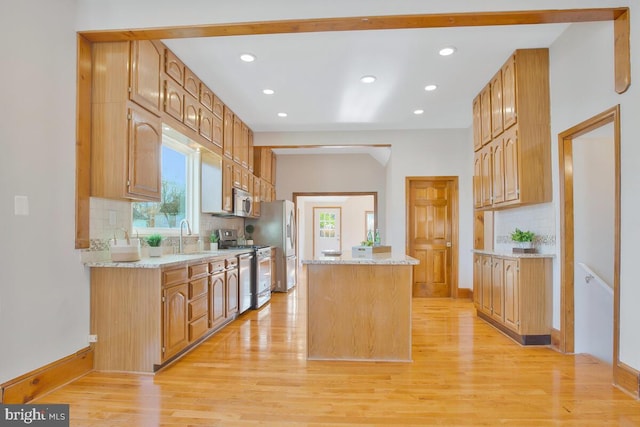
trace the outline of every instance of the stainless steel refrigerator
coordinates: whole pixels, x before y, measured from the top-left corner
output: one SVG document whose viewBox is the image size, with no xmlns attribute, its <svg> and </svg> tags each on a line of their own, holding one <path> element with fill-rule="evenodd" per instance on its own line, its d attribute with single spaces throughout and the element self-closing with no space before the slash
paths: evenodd
<svg viewBox="0 0 640 427">
<path fill-rule="evenodd" d="M 286 292 L 297 284 L 296 271 L 297 267 L 296 248 L 296 236 L 295 207 L 293 201 L 283 200 L 278 200 L 271 202 L 261 202 L 261 218 L 253 219 L 247 219 L 245 223 L 254 225 L 254 231 L 252 235 L 255 244 L 268 245 L 275 248 L 276 283 L 275 292 Z"/>
</svg>

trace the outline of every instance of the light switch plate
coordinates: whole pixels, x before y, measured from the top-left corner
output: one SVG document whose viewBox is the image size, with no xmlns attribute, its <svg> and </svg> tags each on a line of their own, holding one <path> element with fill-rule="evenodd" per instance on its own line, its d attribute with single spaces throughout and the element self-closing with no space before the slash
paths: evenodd
<svg viewBox="0 0 640 427">
<path fill-rule="evenodd" d="M 28 197 L 26 196 L 21 196 L 18 195 L 14 196 L 14 212 L 16 216 L 25 216 L 29 215 L 29 208 Z"/>
</svg>

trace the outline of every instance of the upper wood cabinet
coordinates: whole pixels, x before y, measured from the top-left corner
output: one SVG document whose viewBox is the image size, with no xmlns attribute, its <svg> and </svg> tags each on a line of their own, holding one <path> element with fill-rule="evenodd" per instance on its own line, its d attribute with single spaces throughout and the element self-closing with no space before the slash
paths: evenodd
<svg viewBox="0 0 640 427">
<path fill-rule="evenodd" d="M 477 151 L 483 146 L 482 135 L 481 106 L 480 94 L 474 98 L 472 106 L 473 110 L 473 134 L 474 150 Z"/>
<path fill-rule="evenodd" d="M 188 93 L 185 92 L 183 96 L 184 102 L 184 116 L 183 123 L 190 128 L 195 131 L 199 131 L 199 117 L 200 107 L 197 99 Z"/>
<path fill-rule="evenodd" d="M 155 114 L 159 114 L 161 110 L 161 79 L 160 75 L 162 66 L 163 52 L 162 46 L 156 42 L 145 40 L 131 41 L 131 61 L 130 84 L 130 99 Z"/>
<path fill-rule="evenodd" d="M 239 117 L 234 114 L 233 119 L 233 134 L 232 138 L 233 144 L 233 159 L 236 163 L 241 164 L 243 156 L 242 143 L 243 140 L 242 135 L 242 122 Z"/>
<path fill-rule="evenodd" d="M 164 82 L 164 112 L 172 117 L 182 123 L 184 119 L 184 89 L 171 79 L 166 79 Z"/>
<path fill-rule="evenodd" d="M 484 88 L 480 93 L 480 109 L 481 125 L 480 123 L 482 145 L 489 143 L 492 139 L 492 125 L 491 120 L 492 114 L 491 99 L 491 95 L 490 84 L 487 84 Z"/>
<path fill-rule="evenodd" d="M 240 148 L 241 152 L 241 164 L 243 167 L 248 168 L 249 164 L 248 156 L 249 152 L 249 129 L 247 125 L 242 121 L 241 128 L 241 144 Z"/>
<path fill-rule="evenodd" d="M 476 129 L 481 129 L 480 135 L 482 144 L 486 144 L 486 134 L 487 124 L 491 130 L 493 152 L 491 182 L 491 204 L 486 204 L 486 195 L 482 193 L 483 201 L 474 200 L 474 206 L 478 207 L 496 209 L 539 203 L 549 202 L 552 196 L 551 179 L 551 161 L 549 79 L 549 66 L 548 49 L 524 49 L 515 51 L 506 62 L 489 84 L 479 95 L 481 114 L 477 115 L 477 98 L 473 101 L 474 117 L 474 147 L 476 151 L 485 149 L 477 141 L 478 136 Z M 487 117 L 484 103 L 488 86 L 491 90 L 491 117 Z M 476 198 L 481 192 L 474 192 Z M 479 115 L 480 123 L 476 122 Z"/>
<path fill-rule="evenodd" d="M 202 83 L 200 83 L 199 100 L 203 107 L 212 112 L 213 112 L 214 96 L 213 92 L 205 85 Z"/>
<path fill-rule="evenodd" d="M 185 78 L 183 86 L 186 92 L 190 94 L 197 100 L 199 100 L 201 84 L 200 80 L 198 78 L 189 68 L 185 67 Z"/>
<path fill-rule="evenodd" d="M 233 198 L 234 176 L 234 165 L 232 161 L 223 157 L 223 167 L 222 190 L 222 210 L 229 213 L 233 212 Z"/>
<path fill-rule="evenodd" d="M 130 62 L 135 51 L 138 62 L 135 68 L 142 73 L 143 68 L 140 58 L 150 55 L 140 54 L 140 50 L 152 49 L 148 46 L 134 49 L 132 42 L 114 42 L 93 44 L 92 91 L 92 109 L 91 196 L 116 199 L 130 199 L 156 201 L 160 201 L 160 166 L 161 120 L 157 113 L 129 100 L 132 92 L 129 85 L 130 81 L 137 81 L 138 94 L 154 92 L 142 90 L 143 86 L 155 88 L 154 84 L 142 84 L 139 78 L 130 77 L 128 72 L 133 69 Z"/>
<path fill-rule="evenodd" d="M 185 66 L 175 54 L 167 48 L 165 48 L 165 63 L 164 72 L 173 79 L 181 86 L 183 86 L 185 81 Z"/>
<path fill-rule="evenodd" d="M 223 110 L 223 155 L 230 159 L 233 159 L 234 153 L 234 142 L 233 138 L 234 132 L 234 116 L 233 112 L 229 108 L 225 106 Z"/>
<path fill-rule="evenodd" d="M 212 110 L 214 114 L 215 115 L 221 119 L 225 118 L 224 117 L 224 105 L 220 99 L 216 96 L 214 94 L 213 104 L 213 108 Z"/>
<path fill-rule="evenodd" d="M 254 167 L 254 136 L 253 132 L 249 128 L 248 133 L 248 167 L 249 171 L 253 173 L 255 168 Z"/>
</svg>

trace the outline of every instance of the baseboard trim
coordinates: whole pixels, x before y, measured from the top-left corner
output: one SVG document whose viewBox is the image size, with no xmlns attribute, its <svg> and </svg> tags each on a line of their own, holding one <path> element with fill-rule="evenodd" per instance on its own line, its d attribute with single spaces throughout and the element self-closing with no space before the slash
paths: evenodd
<svg viewBox="0 0 640 427">
<path fill-rule="evenodd" d="M 22 404 L 27 403 L 52 391 L 84 375 L 93 370 L 94 350 L 90 347 L 86 347 L 73 354 L 58 360 L 0 385 L 0 402 L 4 404 Z"/>
<path fill-rule="evenodd" d="M 614 368 L 614 385 L 635 398 L 640 399 L 640 372 L 619 361 Z"/>
<path fill-rule="evenodd" d="M 473 300 L 473 293 L 472 289 L 464 288 L 458 288 L 457 291 L 457 298 L 460 299 L 466 299 Z"/>
<path fill-rule="evenodd" d="M 523 346 L 532 346 L 549 345 L 551 341 L 550 335 L 520 335 L 499 323 L 484 313 L 476 309 L 477 316 L 485 321 L 497 329 L 504 334 Z"/>
<path fill-rule="evenodd" d="M 560 331 L 554 328 L 551 328 L 551 346 L 554 350 L 559 351 L 560 351 L 560 342 L 561 338 Z"/>
</svg>

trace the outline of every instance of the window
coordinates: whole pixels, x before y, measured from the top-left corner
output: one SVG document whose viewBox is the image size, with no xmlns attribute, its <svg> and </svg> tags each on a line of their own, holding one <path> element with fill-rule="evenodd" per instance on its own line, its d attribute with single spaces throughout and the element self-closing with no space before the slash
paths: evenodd
<svg viewBox="0 0 640 427">
<path fill-rule="evenodd" d="M 162 193 L 160 202 L 132 202 L 132 224 L 134 232 L 142 234 L 159 233 L 167 235 L 175 235 L 179 233 L 180 222 L 184 219 L 188 220 L 194 233 L 198 231 L 197 198 L 198 192 L 198 184 L 199 152 L 188 145 L 189 140 L 178 133 L 168 128 L 163 125 L 163 138 L 161 150 L 161 159 Z"/>
<path fill-rule="evenodd" d="M 320 225 L 319 229 L 320 237 L 336 237 L 336 215 L 332 213 L 322 212 L 319 219 L 320 221 Z"/>
</svg>

